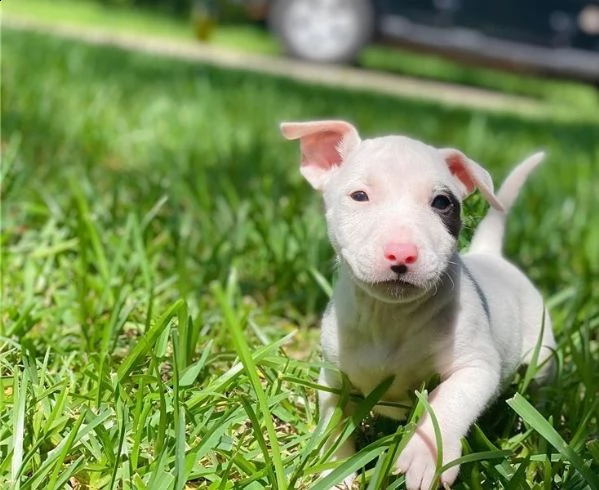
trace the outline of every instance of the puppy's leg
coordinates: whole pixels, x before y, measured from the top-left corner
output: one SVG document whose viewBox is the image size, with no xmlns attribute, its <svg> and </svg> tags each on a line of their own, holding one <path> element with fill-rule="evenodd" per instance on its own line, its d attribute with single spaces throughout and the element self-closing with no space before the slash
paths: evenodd
<svg viewBox="0 0 599 490">
<path fill-rule="evenodd" d="M 463 367 L 453 371 L 432 393 L 429 402 L 438 422 L 442 439 L 443 465 L 461 457 L 461 439 L 496 393 L 499 386 L 499 359 L 490 363 L 483 361 L 470 362 Z M 432 421 L 428 415 L 424 414 L 415 433 L 398 458 L 396 468 L 398 472 L 405 473 L 408 490 L 427 490 L 431 487 L 436 469 L 437 449 Z M 445 487 L 455 482 L 459 469 L 457 465 L 441 474 L 441 482 Z"/>
<path fill-rule="evenodd" d="M 326 428 L 332 419 L 335 409 L 339 406 L 340 400 L 340 395 L 326 391 L 318 391 L 319 407 L 319 414 L 320 420 L 324 420 L 324 427 Z M 355 445 L 353 436 L 352 435 L 337 447 L 330 460 L 331 461 L 336 461 L 348 458 L 355 453 Z M 319 377 L 319 385 L 326 386 L 341 390 L 342 386 L 342 382 L 339 373 L 323 368 Z M 325 454 L 340 435 L 341 432 L 337 427 L 330 435 L 323 448 Z M 350 489 L 356 475 L 352 474 L 345 478 L 343 483 Z M 351 403 L 348 403 L 343 409 L 345 415 L 351 415 Z M 320 476 L 324 477 L 333 470 L 327 470 Z"/>
</svg>

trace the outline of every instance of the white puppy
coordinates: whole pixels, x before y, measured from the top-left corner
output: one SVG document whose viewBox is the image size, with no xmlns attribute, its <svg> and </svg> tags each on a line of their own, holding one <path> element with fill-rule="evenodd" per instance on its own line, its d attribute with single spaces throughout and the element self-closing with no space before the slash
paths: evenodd
<svg viewBox="0 0 599 490">
<path fill-rule="evenodd" d="M 342 121 L 283 123 L 280 127 L 285 138 L 301 140 L 301 172 L 313 187 L 323 192 L 329 236 L 338 258 L 339 276 L 332 300 L 322 319 L 322 347 L 324 358 L 345 373 L 354 387 L 366 396 L 387 377 L 395 377 L 383 399 L 388 401 L 408 403 L 410 393 L 437 373 L 442 381 L 428 398 L 439 424 L 442 440 L 443 465 L 461 456 L 461 438 L 522 362 L 529 362 L 539 340 L 539 378 L 552 374 L 552 355 L 555 345 L 550 319 L 540 294 L 523 273 L 500 255 L 506 216 L 528 174 L 541 162 L 542 154 L 533 155 L 515 169 L 495 196 L 490 175 L 480 166 L 455 149 L 438 149 L 400 135 L 361 140 L 354 126 Z M 428 489 L 434 482 L 437 450 L 431 417 L 423 415 L 417 429 L 396 462 L 396 471 L 405 473 L 407 489 Z M 468 254 L 457 254 L 461 201 L 477 187 L 492 207 L 476 231 Z M 319 392 L 320 417 L 330 418 L 340 398 L 329 392 Z M 323 368 L 319 383 L 336 388 L 342 387 L 339 372 Z M 397 419 L 405 418 L 405 411 L 394 407 L 376 406 L 376 412 Z M 352 439 L 341 445 L 333 458 L 346 458 L 355 451 Z M 441 483 L 449 487 L 458 475 L 457 465 L 441 474 Z"/>
</svg>

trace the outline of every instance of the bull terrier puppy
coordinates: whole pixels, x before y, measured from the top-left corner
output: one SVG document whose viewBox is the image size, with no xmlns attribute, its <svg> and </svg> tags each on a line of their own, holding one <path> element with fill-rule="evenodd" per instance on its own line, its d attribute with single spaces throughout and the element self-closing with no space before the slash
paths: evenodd
<svg viewBox="0 0 599 490">
<path fill-rule="evenodd" d="M 543 160 L 542 152 L 531 156 L 514 169 L 496 195 L 489 173 L 456 149 L 438 149 L 404 136 L 387 136 L 362 140 L 354 126 L 344 121 L 282 122 L 281 131 L 288 140 L 300 139 L 301 172 L 311 185 L 323 193 L 329 237 L 337 255 L 339 274 L 332 299 L 322 318 L 322 350 L 324 358 L 346 375 L 353 387 L 366 396 L 386 378 L 394 379 L 383 400 L 409 404 L 410 393 L 437 374 L 442 382 L 430 393 L 429 402 L 439 424 L 442 442 L 443 465 L 460 457 L 462 437 L 522 363 L 530 363 L 538 342 L 538 378 L 548 378 L 552 374 L 555 342 L 548 313 L 541 296 L 527 277 L 501 255 L 506 216 L 527 176 Z M 407 489 L 428 489 L 434 484 L 437 453 L 433 424 L 426 413 L 419 421 L 417 429 L 396 461 L 395 471 L 405 474 Z M 457 246 L 461 225 L 461 202 L 477 188 L 492 207 L 475 232 L 468 254 L 458 255 Z M 320 418 L 329 419 L 339 402 L 339 395 L 323 391 L 319 393 Z M 337 370 L 322 369 L 320 384 L 341 389 L 341 376 Z M 375 411 L 390 418 L 404 419 L 406 410 L 388 406 L 376 406 Z M 341 459 L 351 456 L 355 450 L 352 438 L 341 445 L 332 458 Z M 447 488 L 455 481 L 460 467 L 454 466 L 441 474 L 439 482 Z M 351 402 L 344 410 L 351 414 Z"/>
</svg>

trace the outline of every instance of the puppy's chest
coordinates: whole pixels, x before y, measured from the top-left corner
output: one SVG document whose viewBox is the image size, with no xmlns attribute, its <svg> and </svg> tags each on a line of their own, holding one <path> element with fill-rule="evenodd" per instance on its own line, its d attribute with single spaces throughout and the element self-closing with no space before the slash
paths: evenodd
<svg viewBox="0 0 599 490">
<path fill-rule="evenodd" d="M 387 315 L 373 315 L 369 317 L 348 321 L 346 325 L 340 325 L 339 359 L 339 368 L 347 375 L 353 386 L 366 395 L 385 379 L 394 375 L 394 381 L 384 399 L 399 401 L 406 399 L 410 391 L 431 378 L 438 370 L 441 358 L 440 353 L 445 340 L 442 335 L 435 336 L 428 324 L 410 323 L 404 318 Z"/>
</svg>

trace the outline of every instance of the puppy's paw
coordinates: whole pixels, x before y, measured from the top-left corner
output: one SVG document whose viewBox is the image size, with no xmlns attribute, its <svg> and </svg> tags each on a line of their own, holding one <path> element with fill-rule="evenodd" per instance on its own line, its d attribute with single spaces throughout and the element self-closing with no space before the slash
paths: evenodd
<svg viewBox="0 0 599 490">
<path fill-rule="evenodd" d="M 330 489 L 341 490 L 351 490 L 354 486 L 354 482 L 356 481 L 357 475 L 356 473 L 352 473 L 344 478 L 342 482 L 336 484 Z M 320 475 L 320 479 L 322 479 L 330 474 L 334 470 L 330 469 L 332 470 L 327 470 L 323 471 Z"/>
<path fill-rule="evenodd" d="M 337 484 L 335 488 L 341 490 L 351 490 L 354 488 L 359 488 L 354 486 L 354 484 L 356 481 L 356 474 L 352 474 L 345 478 L 342 483 L 338 484 Z"/>
<path fill-rule="evenodd" d="M 400 455 L 396 463 L 395 472 L 405 474 L 406 486 L 407 490 L 428 490 L 437 486 L 432 487 L 435 477 L 437 452 L 434 439 L 417 431 L 412 437 Z M 444 464 L 460 457 L 461 453 L 461 448 L 458 440 L 456 444 L 452 444 L 445 443 L 443 449 L 443 456 Z M 459 470 L 459 466 L 454 466 L 444 472 L 441 476 L 440 482 L 445 488 L 449 488 L 455 480 Z"/>
</svg>

